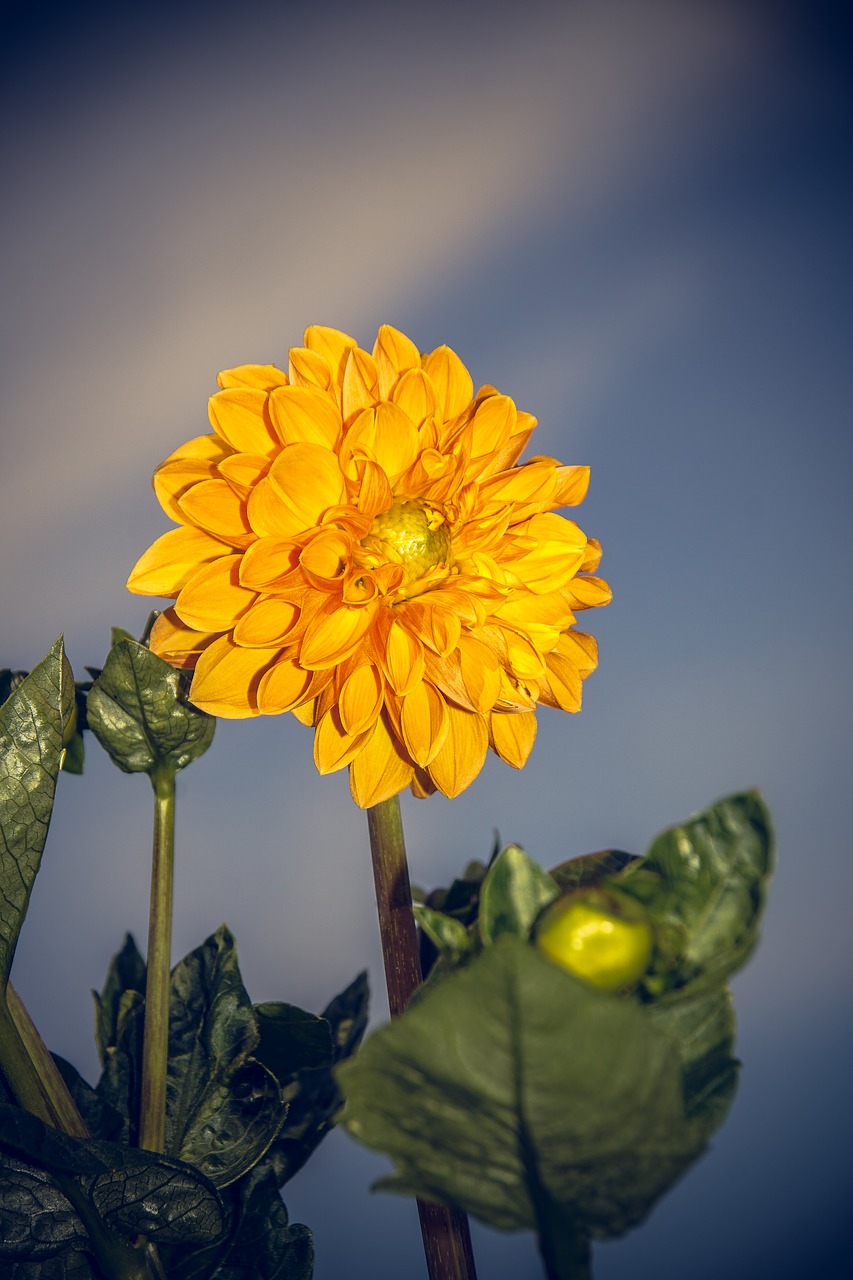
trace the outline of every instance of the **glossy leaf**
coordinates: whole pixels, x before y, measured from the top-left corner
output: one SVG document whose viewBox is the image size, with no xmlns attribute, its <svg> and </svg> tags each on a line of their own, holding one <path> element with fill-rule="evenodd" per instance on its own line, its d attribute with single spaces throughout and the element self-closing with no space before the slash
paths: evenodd
<svg viewBox="0 0 853 1280">
<path fill-rule="evenodd" d="M 519 938 L 505 937 L 428 991 L 397 1020 L 370 1036 L 357 1057 L 337 1073 L 347 1099 L 343 1121 L 353 1136 L 393 1157 L 397 1172 L 380 1186 L 458 1205 L 495 1227 L 547 1230 L 555 1212 L 572 1222 L 575 1229 L 601 1236 L 617 1235 L 643 1218 L 653 1202 L 696 1157 L 706 1138 L 705 1127 L 685 1115 L 682 1066 L 674 1046 L 635 1003 L 598 992 L 560 970 Z"/>
<path fill-rule="evenodd" d="M 63 731 L 74 710 L 74 679 L 60 637 L 44 660 L 17 686 L 0 708 L 0 989 L 5 988 L 21 929 L 40 864 L 51 817 L 56 783 L 63 752 Z"/>
<path fill-rule="evenodd" d="M 112 759 L 123 771 L 151 773 L 161 766 L 178 771 L 200 757 L 211 744 L 215 728 L 215 719 L 194 707 L 187 701 L 187 687 L 184 675 L 155 655 L 143 645 L 128 639 L 120 639 L 111 650 L 103 669 L 88 695 L 87 708 L 88 725 Z"/>
<path fill-rule="evenodd" d="M 473 951 L 475 944 L 467 928 L 459 921 L 453 917 L 425 906 L 415 906 L 414 913 L 418 924 L 438 952 L 452 963 L 457 963 L 464 957 Z"/>
<path fill-rule="evenodd" d="M 233 937 L 224 925 L 217 932 L 176 966 L 172 974 L 167 1087 L 166 1152 L 199 1167 L 219 1187 L 238 1179 L 260 1159 L 278 1133 L 285 1113 L 277 1079 L 251 1056 L 260 1039 L 252 1006 L 241 980 Z"/>
<path fill-rule="evenodd" d="M 510 845 L 502 850 L 489 869 L 482 883 L 479 900 L 479 931 L 484 944 L 493 943 L 503 934 L 528 939 L 534 921 L 544 906 L 558 896 L 559 889 L 552 877 L 522 849 L 515 845 Z"/>
<path fill-rule="evenodd" d="M 195 1245 L 211 1243 L 221 1235 L 225 1224 L 223 1207 L 213 1186 L 197 1171 L 184 1164 L 147 1152 L 91 1139 L 82 1141 L 51 1129 L 29 1113 L 15 1107 L 0 1104 L 0 1176 L 5 1190 L 0 1200 L 0 1258 L 9 1261 L 24 1259 L 42 1260 L 69 1249 L 97 1248 L 101 1234 L 113 1236 L 115 1248 L 127 1247 L 127 1241 L 141 1233 L 153 1241 L 168 1244 Z"/>
</svg>

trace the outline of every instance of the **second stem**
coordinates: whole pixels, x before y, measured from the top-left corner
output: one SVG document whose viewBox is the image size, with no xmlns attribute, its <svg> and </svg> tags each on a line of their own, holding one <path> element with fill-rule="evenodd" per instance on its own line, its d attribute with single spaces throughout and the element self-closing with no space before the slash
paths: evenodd
<svg viewBox="0 0 853 1280">
<path fill-rule="evenodd" d="M 172 924 L 175 814 L 175 771 L 162 766 L 151 775 L 155 798 L 150 914 L 149 923 L 139 1137 L 139 1147 L 158 1153 L 163 1153 L 165 1142 L 166 1092 L 168 1057 L 171 937 Z"/>
<path fill-rule="evenodd" d="M 377 906 L 391 1018 L 401 1015 L 422 977 L 399 800 L 396 795 L 368 809 L 368 820 Z M 429 1280 L 477 1280 L 467 1217 L 463 1212 L 419 1199 L 417 1203 Z"/>
</svg>

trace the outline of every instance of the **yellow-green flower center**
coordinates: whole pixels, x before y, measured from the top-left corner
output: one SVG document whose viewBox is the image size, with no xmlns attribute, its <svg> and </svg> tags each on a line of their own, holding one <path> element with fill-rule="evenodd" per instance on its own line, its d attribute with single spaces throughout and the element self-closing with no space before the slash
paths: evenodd
<svg viewBox="0 0 853 1280">
<path fill-rule="evenodd" d="M 427 503 L 416 499 L 395 502 L 390 509 L 376 516 L 363 545 L 381 552 L 388 560 L 403 565 L 406 584 L 424 576 L 429 570 L 438 566 L 450 567 L 452 560 L 450 530 L 441 511 Z"/>
</svg>

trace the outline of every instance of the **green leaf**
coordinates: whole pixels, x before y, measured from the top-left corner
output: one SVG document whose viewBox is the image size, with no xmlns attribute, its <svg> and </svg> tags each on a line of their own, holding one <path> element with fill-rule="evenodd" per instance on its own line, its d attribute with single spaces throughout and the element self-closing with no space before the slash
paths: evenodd
<svg viewBox="0 0 853 1280">
<path fill-rule="evenodd" d="M 136 1001 L 126 999 L 129 992 L 144 998 L 146 983 L 146 965 L 132 936 L 128 933 L 120 950 L 111 961 L 104 987 L 101 993 L 93 992 L 96 1023 L 95 1032 L 100 1061 L 104 1065 L 109 1050 L 119 1043 L 122 1024 L 130 1009 L 135 1006 Z"/>
<path fill-rule="evenodd" d="M 172 976 L 167 1087 L 166 1152 L 197 1166 L 217 1186 L 224 1186 L 245 1174 L 263 1155 L 280 1129 L 285 1109 L 277 1079 L 251 1056 L 260 1039 L 253 1009 L 241 980 L 233 937 L 224 925 L 175 967 Z"/>
<path fill-rule="evenodd" d="M 531 945 L 506 936 L 430 989 L 395 1022 L 371 1035 L 355 1059 L 339 1069 L 338 1078 L 346 1097 L 343 1124 L 361 1141 L 390 1155 L 398 1171 L 381 1186 L 457 1205 L 499 1229 L 529 1228 L 550 1233 L 554 1212 L 573 1224 L 573 1234 L 617 1235 L 643 1218 L 657 1196 L 678 1177 L 702 1147 L 706 1131 L 685 1115 L 681 1062 L 670 1038 L 655 1027 L 639 1005 L 596 991 L 549 963 Z"/>
<path fill-rule="evenodd" d="M 572 858 L 551 869 L 550 874 L 563 894 L 582 888 L 594 887 L 606 879 L 618 873 L 635 860 L 635 856 L 620 850 L 605 850 L 599 852 Z"/>
<path fill-rule="evenodd" d="M 153 654 L 143 645 L 128 639 L 121 639 L 110 652 L 103 670 L 88 695 L 87 708 L 88 725 L 112 759 L 122 771 L 152 773 L 159 768 L 182 769 L 202 755 L 210 745 L 215 731 L 215 719 L 194 707 L 187 700 L 186 678 L 180 672 Z"/>
<path fill-rule="evenodd" d="M 0 1104 L 0 1179 L 9 1192 L 0 1198 L 0 1259 L 11 1261 L 23 1259 L 41 1260 L 67 1250 L 91 1250 L 97 1257 L 106 1237 L 111 1246 L 131 1256 L 128 1240 L 140 1234 L 160 1244 L 205 1245 L 220 1237 L 225 1226 L 224 1209 L 214 1188 L 198 1171 L 184 1164 L 148 1152 L 90 1139 L 82 1141 L 51 1129 L 29 1113 L 15 1107 Z"/>
<path fill-rule="evenodd" d="M 415 906 L 414 911 L 417 922 L 437 950 L 453 964 L 457 963 L 465 956 L 473 951 L 475 944 L 467 928 L 459 921 L 453 917 L 425 906 Z"/>
<path fill-rule="evenodd" d="M 45 659 L 17 686 L 0 709 L 0 990 L 5 989 L 21 928 L 39 867 L 51 817 L 57 776 L 63 753 L 63 731 L 74 710 L 74 682 L 60 636 Z"/>
<path fill-rule="evenodd" d="M 301 1070 L 331 1066 L 334 1055 L 331 1026 L 325 1019 L 309 1013 L 295 1006 L 279 1002 L 267 1002 L 253 1007 L 261 1039 L 254 1053 L 256 1058 L 273 1073 L 282 1085 Z"/>
<path fill-rule="evenodd" d="M 332 1067 L 302 1070 L 285 1089 L 284 1096 L 288 1105 L 284 1124 L 269 1153 L 269 1157 L 275 1168 L 278 1182 L 281 1186 L 300 1169 L 333 1126 L 342 1102 L 342 1097 Z M 345 990 L 332 1000 L 322 1014 L 332 1033 L 334 1064 L 344 1062 L 354 1054 L 360 1043 L 367 1025 L 369 993 L 366 973 L 361 973 Z"/>
<path fill-rule="evenodd" d="M 700 1121 L 707 1137 L 721 1124 L 732 1102 L 736 1088 L 739 1063 L 733 1056 L 735 1024 L 731 994 L 726 987 L 693 995 L 666 998 L 649 1004 L 646 1009 L 651 1022 L 668 1036 L 678 1052 L 684 1073 L 684 1094 L 686 1114 Z"/>
<path fill-rule="evenodd" d="M 492 943 L 505 934 L 527 939 L 534 921 L 543 907 L 558 896 L 559 889 L 552 877 L 545 871 L 518 846 L 510 845 L 503 849 L 489 869 L 482 884 L 479 901 L 479 930 L 484 943 Z"/>
<path fill-rule="evenodd" d="M 768 810 L 756 792 L 725 798 L 683 824 L 670 829 L 655 839 L 646 858 L 629 865 L 618 879 L 620 886 L 641 900 L 654 918 L 669 934 L 671 981 L 678 983 L 700 983 L 703 988 L 717 987 L 746 960 L 758 940 L 758 926 L 773 865 L 773 838 Z"/>
</svg>

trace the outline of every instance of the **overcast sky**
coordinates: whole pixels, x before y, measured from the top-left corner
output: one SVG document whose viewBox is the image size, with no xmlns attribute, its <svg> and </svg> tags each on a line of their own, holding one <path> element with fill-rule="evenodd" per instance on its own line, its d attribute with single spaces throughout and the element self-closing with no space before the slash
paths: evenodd
<svg viewBox="0 0 853 1280">
<path fill-rule="evenodd" d="M 735 1108 L 712 1152 L 635 1234 L 598 1252 L 597 1280 L 710 1280 L 719 1274 L 842 1277 L 842 1160 L 851 1138 L 849 980 L 850 550 L 851 128 L 849 19 L 828 5 L 645 0 L 509 5 L 204 4 L 49 7 L 36 2 L 6 6 L 0 85 L 3 130 L 0 550 L 4 595 L 0 665 L 32 668 L 62 630 L 77 674 L 104 659 L 111 624 L 141 632 L 149 607 L 122 585 L 137 556 L 168 526 L 149 487 L 152 468 L 179 444 L 202 431 L 217 370 L 247 361 L 283 363 L 309 322 L 344 327 L 369 347 L 381 322 L 397 324 L 425 351 L 443 342 L 540 421 L 533 451 L 592 466 L 592 488 L 577 520 L 602 543 L 614 604 L 583 619 L 602 644 L 580 717 L 544 711 L 532 760 L 520 774 L 493 760 L 462 798 L 403 804 L 414 880 L 430 888 L 491 848 L 493 827 L 546 863 L 608 845 L 642 852 L 656 831 L 731 790 L 760 785 L 776 815 L 781 855 L 762 947 L 736 985 L 743 1077 Z M 253 999 L 284 999 L 317 1009 L 368 964 L 378 1020 L 385 1016 L 366 833 L 342 775 L 316 776 L 307 732 L 290 718 L 221 723 L 212 751 L 180 780 L 175 959 L 228 920 Z M 92 743 L 85 778 L 62 778 L 54 824 L 16 963 L 15 980 L 50 1045 L 94 1075 L 90 998 L 126 928 L 146 937 L 150 794 L 144 779 L 121 776 Z M 288 1189 L 288 1209 L 317 1232 L 317 1280 L 394 1280 L 424 1275 L 412 1205 L 366 1190 L 384 1165 L 336 1134 Z M 481 1280 L 537 1277 L 533 1240 L 475 1232 Z"/>
</svg>

